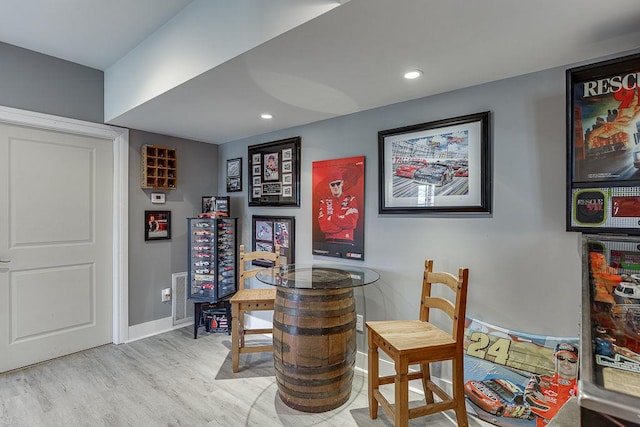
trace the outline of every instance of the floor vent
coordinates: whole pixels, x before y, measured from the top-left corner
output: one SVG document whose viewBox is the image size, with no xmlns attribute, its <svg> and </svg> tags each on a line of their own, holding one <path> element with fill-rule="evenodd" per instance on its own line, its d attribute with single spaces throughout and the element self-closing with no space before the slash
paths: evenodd
<svg viewBox="0 0 640 427">
<path fill-rule="evenodd" d="M 174 326 L 187 323 L 193 320 L 194 309 L 193 304 L 188 303 L 187 298 L 187 273 L 184 272 L 172 274 L 172 312 L 173 324 Z"/>
</svg>

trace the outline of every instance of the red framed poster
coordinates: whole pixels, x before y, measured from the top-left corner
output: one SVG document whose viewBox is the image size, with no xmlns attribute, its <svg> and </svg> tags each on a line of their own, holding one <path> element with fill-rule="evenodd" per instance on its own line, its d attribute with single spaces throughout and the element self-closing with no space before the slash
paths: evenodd
<svg viewBox="0 0 640 427">
<path fill-rule="evenodd" d="M 364 156 L 313 162 L 313 231 L 312 235 L 313 245 L 312 249 L 314 255 L 362 260 L 364 260 L 364 174 L 365 160 Z"/>
</svg>

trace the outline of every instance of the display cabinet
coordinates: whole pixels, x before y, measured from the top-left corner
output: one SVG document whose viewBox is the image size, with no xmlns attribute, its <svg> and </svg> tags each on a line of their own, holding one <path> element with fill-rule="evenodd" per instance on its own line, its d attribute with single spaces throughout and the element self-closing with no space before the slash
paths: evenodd
<svg viewBox="0 0 640 427">
<path fill-rule="evenodd" d="M 141 184 L 142 188 L 172 190 L 177 188 L 177 162 L 176 149 L 148 144 L 141 147 L 141 173 L 142 171 Z"/>
<path fill-rule="evenodd" d="M 189 247 L 188 254 L 188 270 L 189 289 L 188 300 L 215 303 L 233 295 L 237 289 L 237 218 L 188 218 Z"/>
<path fill-rule="evenodd" d="M 640 414 L 640 237 L 592 235 L 583 235 L 582 250 L 583 267 L 580 375 L 578 399 L 581 409 L 581 425 L 586 426 L 596 425 L 637 426 Z"/>
<path fill-rule="evenodd" d="M 194 314 L 193 335 L 196 340 L 199 327 L 204 325 L 206 332 L 230 332 L 231 314 L 229 299 L 237 290 L 237 218 L 188 218 L 188 279 L 189 287 L 187 299 L 194 304 Z"/>
</svg>

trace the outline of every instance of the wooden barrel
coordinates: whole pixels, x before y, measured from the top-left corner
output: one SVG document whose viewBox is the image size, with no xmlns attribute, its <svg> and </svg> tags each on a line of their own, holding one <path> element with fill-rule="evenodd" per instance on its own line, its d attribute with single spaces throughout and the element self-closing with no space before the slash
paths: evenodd
<svg viewBox="0 0 640 427">
<path fill-rule="evenodd" d="M 275 301 L 273 332 L 275 374 L 280 397 L 287 406 L 306 412 L 323 412 L 339 407 L 349 399 L 351 390 L 356 351 L 355 325 L 356 321 L 355 303 L 352 288 L 321 290 L 278 288 Z"/>
</svg>

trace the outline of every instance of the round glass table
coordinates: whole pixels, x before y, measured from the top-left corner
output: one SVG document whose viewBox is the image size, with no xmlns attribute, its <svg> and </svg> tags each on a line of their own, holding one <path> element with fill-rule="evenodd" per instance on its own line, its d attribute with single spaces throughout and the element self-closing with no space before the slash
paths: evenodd
<svg viewBox="0 0 640 427">
<path fill-rule="evenodd" d="M 363 267 L 340 264 L 293 264 L 261 270 L 255 277 L 262 282 L 277 287 L 273 323 L 274 366 L 279 396 L 288 407 L 307 412 L 325 412 L 343 405 L 350 397 L 356 354 L 356 314 L 353 288 L 376 282 L 380 276 L 376 271 Z"/>
</svg>

